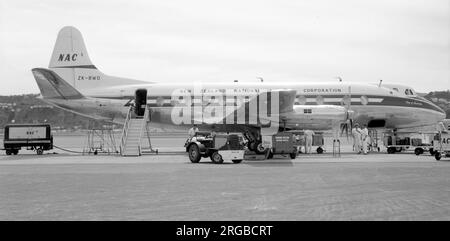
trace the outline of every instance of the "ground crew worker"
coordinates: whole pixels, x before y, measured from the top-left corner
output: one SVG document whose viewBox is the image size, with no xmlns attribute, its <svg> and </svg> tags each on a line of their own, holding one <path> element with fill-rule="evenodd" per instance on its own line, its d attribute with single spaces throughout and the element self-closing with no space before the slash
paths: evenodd
<svg viewBox="0 0 450 241">
<path fill-rule="evenodd" d="M 368 147 L 370 138 L 369 135 L 367 125 L 363 125 L 363 129 L 361 131 L 362 146 L 363 154 L 365 154 L 365 156 L 368 152 Z"/>
<path fill-rule="evenodd" d="M 313 139 L 313 135 L 315 135 L 315 133 L 311 130 L 306 130 L 304 131 L 305 139 L 305 153 L 311 153 Z"/>
<path fill-rule="evenodd" d="M 297 134 L 296 136 L 295 134 L 295 138 L 297 147 L 297 153 L 302 153 L 302 146 L 300 144 L 301 136 Z"/>
<path fill-rule="evenodd" d="M 215 137 L 217 133 L 216 132 L 216 128 L 217 127 L 213 126 L 211 132 L 211 137 L 215 138 L 213 137 Z"/>
<path fill-rule="evenodd" d="M 194 124 L 193 127 L 190 128 L 188 132 L 189 138 L 191 138 L 195 136 L 195 135 L 199 130 L 196 124 Z"/>
<path fill-rule="evenodd" d="M 361 152 L 361 134 L 359 126 L 359 124 L 355 124 L 354 128 L 352 129 L 353 143 L 354 149 L 359 155 Z"/>
</svg>

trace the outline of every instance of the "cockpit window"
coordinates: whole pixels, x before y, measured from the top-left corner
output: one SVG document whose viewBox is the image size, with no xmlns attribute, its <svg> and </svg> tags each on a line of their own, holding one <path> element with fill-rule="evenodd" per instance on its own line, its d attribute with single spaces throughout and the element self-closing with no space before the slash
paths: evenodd
<svg viewBox="0 0 450 241">
<path fill-rule="evenodd" d="M 414 92 L 410 89 L 405 89 L 405 95 L 414 95 Z"/>
<path fill-rule="evenodd" d="M 399 92 L 398 88 L 393 88 L 394 91 Z"/>
</svg>

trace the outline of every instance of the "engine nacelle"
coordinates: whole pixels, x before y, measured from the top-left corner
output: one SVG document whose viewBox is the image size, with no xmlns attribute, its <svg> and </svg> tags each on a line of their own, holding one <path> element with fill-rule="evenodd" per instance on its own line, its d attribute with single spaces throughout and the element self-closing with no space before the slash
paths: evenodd
<svg viewBox="0 0 450 241">
<path fill-rule="evenodd" d="M 322 119 L 337 120 L 344 121 L 348 118 L 347 116 L 347 112 L 346 108 L 340 106 L 330 105 L 316 105 L 318 106 L 310 105 L 294 105 L 293 110 L 294 108 L 294 112 L 299 119 L 308 119 L 312 118 L 317 119 Z"/>
</svg>

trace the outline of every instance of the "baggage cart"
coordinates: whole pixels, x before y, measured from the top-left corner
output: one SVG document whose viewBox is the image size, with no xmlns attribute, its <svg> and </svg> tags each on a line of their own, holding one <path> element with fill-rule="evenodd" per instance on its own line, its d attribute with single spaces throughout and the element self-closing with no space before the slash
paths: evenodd
<svg viewBox="0 0 450 241">
<path fill-rule="evenodd" d="M 28 150 L 34 150 L 38 155 L 42 155 L 44 151 L 53 149 L 53 137 L 51 133 L 51 128 L 49 124 L 10 124 L 5 126 L 4 133 L 4 148 L 7 155 L 17 155 L 22 148 L 26 148 Z"/>
</svg>

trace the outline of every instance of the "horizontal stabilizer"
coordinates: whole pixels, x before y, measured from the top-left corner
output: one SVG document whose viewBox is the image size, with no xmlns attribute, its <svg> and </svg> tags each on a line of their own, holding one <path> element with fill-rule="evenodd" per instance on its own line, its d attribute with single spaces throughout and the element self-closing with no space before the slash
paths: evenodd
<svg viewBox="0 0 450 241">
<path fill-rule="evenodd" d="M 59 76 L 57 74 L 50 70 L 42 68 L 35 68 L 31 70 L 40 90 L 41 94 L 44 98 L 63 99 L 79 99 L 84 98 L 83 95 Z"/>
</svg>

